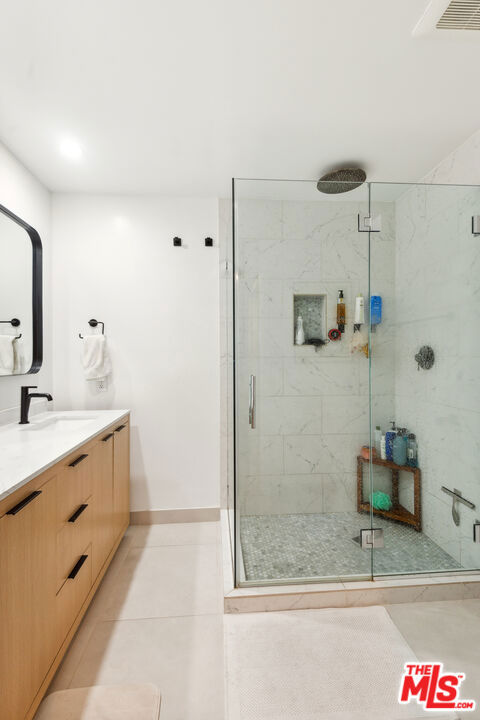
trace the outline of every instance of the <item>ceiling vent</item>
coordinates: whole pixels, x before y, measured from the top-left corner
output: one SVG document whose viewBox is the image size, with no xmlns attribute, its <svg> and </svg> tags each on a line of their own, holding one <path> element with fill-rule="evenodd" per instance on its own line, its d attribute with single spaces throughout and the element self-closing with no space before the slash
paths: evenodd
<svg viewBox="0 0 480 720">
<path fill-rule="evenodd" d="M 451 1 L 436 24 L 436 29 L 459 30 L 480 30 L 480 0 L 451 0 Z"/>
</svg>

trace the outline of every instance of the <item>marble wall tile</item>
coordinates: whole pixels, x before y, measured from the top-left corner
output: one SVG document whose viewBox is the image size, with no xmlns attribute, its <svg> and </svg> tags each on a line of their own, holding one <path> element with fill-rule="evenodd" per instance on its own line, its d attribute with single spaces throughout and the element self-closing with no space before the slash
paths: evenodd
<svg viewBox="0 0 480 720">
<path fill-rule="evenodd" d="M 294 240 L 303 239 L 315 240 L 322 231 L 327 231 L 333 227 L 348 227 L 351 232 L 356 231 L 357 216 L 359 212 L 368 212 L 368 193 L 366 187 L 362 194 L 357 196 L 356 201 L 322 200 L 315 202 L 283 201 L 283 224 L 284 236 Z"/>
<path fill-rule="evenodd" d="M 479 570 L 480 568 L 480 544 L 473 542 L 473 522 L 469 523 L 465 523 L 462 530 L 460 556 L 460 561 L 463 568 Z M 478 512 L 476 518 L 478 517 Z"/>
<path fill-rule="evenodd" d="M 365 433 L 365 441 L 368 445 L 369 431 L 369 401 L 368 396 L 358 397 L 351 395 L 352 396 L 327 397 L 322 398 L 323 412 L 323 433 L 327 435 L 338 434 Z"/>
<path fill-rule="evenodd" d="M 241 198 L 238 192 L 243 189 L 238 185 L 236 189 L 237 195 L 236 199 L 235 222 L 235 226 L 236 236 L 241 239 L 245 238 L 265 240 L 277 239 L 282 237 L 283 229 L 283 210 L 281 201 L 264 199 L 258 200 L 253 199 Z"/>
<path fill-rule="evenodd" d="M 239 237 L 237 240 L 235 257 L 236 267 L 236 271 L 239 279 L 248 279 L 260 277 L 269 278 L 285 278 L 287 270 L 285 264 L 285 252 L 284 241 L 279 237 L 268 239 L 252 239 Z"/>
<path fill-rule="evenodd" d="M 322 273 L 326 281 L 359 280 L 366 285 L 366 276 L 368 264 L 368 233 L 358 233 L 356 227 L 354 231 L 350 229 L 345 232 L 330 232 L 322 243 Z"/>
<path fill-rule="evenodd" d="M 323 496 L 324 512 L 350 512 L 356 510 L 356 491 L 357 481 L 356 474 L 352 473 L 332 473 L 324 477 L 323 488 Z"/>
<path fill-rule="evenodd" d="M 261 275 L 256 277 L 240 277 L 237 283 L 236 295 L 236 299 L 238 310 L 237 317 L 254 318 L 283 318 L 283 283 L 281 279 L 266 277 Z"/>
<path fill-rule="evenodd" d="M 260 398 L 257 404 L 258 408 L 258 423 L 264 433 L 268 435 L 298 435 L 302 434 L 317 435 L 322 434 L 322 401 L 320 397 L 270 397 Z"/>
<path fill-rule="evenodd" d="M 324 511 L 323 492 L 324 475 L 277 475 L 273 476 L 265 475 L 263 476 L 246 477 L 240 489 L 239 497 L 240 513 L 248 515 L 267 515 L 299 513 L 319 513 Z"/>
<path fill-rule="evenodd" d="M 356 472 L 356 458 L 364 441 L 364 434 L 360 435 L 332 435 L 310 436 L 285 436 L 285 470 L 288 474 Z"/>
<path fill-rule="evenodd" d="M 452 504 L 448 502 L 444 502 L 429 493 L 427 488 L 422 495 L 422 502 L 423 526 L 425 534 L 433 540 L 456 560 L 460 562 L 461 552 L 461 530 L 454 524 L 451 511 Z"/>
<path fill-rule="evenodd" d="M 284 394 L 284 363 L 287 361 L 282 358 L 269 358 L 253 357 L 248 359 L 244 358 L 237 361 L 237 377 L 239 394 L 243 393 L 244 397 L 248 397 L 249 379 L 251 374 L 255 375 L 256 379 L 256 391 L 257 397 L 280 396 Z"/>
<path fill-rule="evenodd" d="M 262 436 L 255 433 L 245 433 L 244 436 L 240 436 L 238 446 L 238 460 L 239 482 L 246 476 L 259 475 L 283 474 L 284 470 L 284 441 L 282 436 Z"/>
<path fill-rule="evenodd" d="M 357 395 L 359 391 L 360 380 L 359 364 L 352 358 L 322 358 L 317 352 L 313 358 L 287 358 L 284 363 L 284 391 L 286 395 L 314 396 L 343 395 Z"/>
</svg>

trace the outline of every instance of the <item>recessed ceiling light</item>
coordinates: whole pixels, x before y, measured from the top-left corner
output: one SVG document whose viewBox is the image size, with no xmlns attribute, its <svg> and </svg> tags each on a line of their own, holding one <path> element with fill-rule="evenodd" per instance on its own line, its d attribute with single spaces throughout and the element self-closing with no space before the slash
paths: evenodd
<svg viewBox="0 0 480 720">
<path fill-rule="evenodd" d="M 81 159 L 83 153 L 82 148 L 79 142 L 74 138 L 70 136 L 66 136 L 61 139 L 59 147 L 60 153 L 66 158 L 70 160 L 77 161 Z"/>
<path fill-rule="evenodd" d="M 117 215 L 119 216 L 115 216 L 113 220 L 115 228 L 120 231 L 126 230 L 128 228 L 129 224 L 128 220 L 125 216 L 121 215 Z"/>
</svg>

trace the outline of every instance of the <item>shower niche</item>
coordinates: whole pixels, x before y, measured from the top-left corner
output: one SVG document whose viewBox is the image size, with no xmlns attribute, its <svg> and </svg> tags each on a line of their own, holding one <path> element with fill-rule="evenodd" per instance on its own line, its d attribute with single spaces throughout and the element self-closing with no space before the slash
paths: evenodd
<svg viewBox="0 0 480 720">
<path fill-rule="evenodd" d="M 327 299 L 326 294 L 294 294 L 293 299 L 293 343 L 298 344 L 296 341 L 298 317 L 301 317 L 303 321 L 303 328 L 305 339 L 304 345 L 309 345 L 317 347 L 326 342 L 326 311 Z"/>
</svg>

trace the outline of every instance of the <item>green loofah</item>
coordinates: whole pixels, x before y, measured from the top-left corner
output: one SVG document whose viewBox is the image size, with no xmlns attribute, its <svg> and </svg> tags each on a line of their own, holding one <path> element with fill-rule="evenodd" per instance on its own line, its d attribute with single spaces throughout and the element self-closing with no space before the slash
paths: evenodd
<svg viewBox="0 0 480 720">
<path fill-rule="evenodd" d="M 370 501 L 374 509 L 383 510 L 390 510 L 392 507 L 392 503 L 391 499 L 389 495 L 380 491 L 376 491 L 371 494 Z"/>
</svg>

